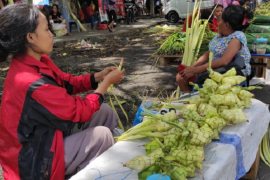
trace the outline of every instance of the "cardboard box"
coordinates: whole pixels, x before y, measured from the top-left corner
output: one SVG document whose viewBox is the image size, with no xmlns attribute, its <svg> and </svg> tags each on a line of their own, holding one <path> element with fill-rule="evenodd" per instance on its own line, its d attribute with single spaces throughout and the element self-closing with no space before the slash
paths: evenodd
<svg viewBox="0 0 270 180">
<path fill-rule="evenodd" d="M 259 150 L 258 150 L 255 160 L 252 166 L 251 165 L 251 169 L 247 172 L 245 176 L 241 177 L 244 179 L 251 180 L 256 180 L 257 175 L 259 167 L 260 157 L 260 155 Z"/>
</svg>

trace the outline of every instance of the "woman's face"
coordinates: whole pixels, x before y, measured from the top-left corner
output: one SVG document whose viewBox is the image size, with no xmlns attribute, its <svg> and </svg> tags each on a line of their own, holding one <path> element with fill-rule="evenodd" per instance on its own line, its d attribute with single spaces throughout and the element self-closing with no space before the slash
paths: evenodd
<svg viewBox="0 0 270 180">
<path fill-rule="evenodd" d="M 52 9 L 54 13 L 57 13 L 57 7 L 55 6 L 54 5 Z"/>
<path fill-rule="evenodd" d="M 30 33 L 31 35 L 30 41 L 29 39 L 30 45 L 34 51 L 46 54 L 50 53 L 53 49 L 53 37 L 51 32 L 48 27 L 48 23 L 46 18 L 40 11 L 38 19 L 38 23 L 39 23 L 34 33 Z"/>
<path fill-rule="evenodd" d="M 222 18 L 218 21 L 218 30 L 219 34 L 223 34 L 227 32 L 226 31 L 228 28 L 228 23 L 225 23 Z"/>
<path fill-rule="evenodd" d="M 215 15 L 217 19 L 221 19 L 222 14 L 223 10 L 223 8 L 221 7 L 217 7 L 214 12 L 214 16 Z"/>
</svg>

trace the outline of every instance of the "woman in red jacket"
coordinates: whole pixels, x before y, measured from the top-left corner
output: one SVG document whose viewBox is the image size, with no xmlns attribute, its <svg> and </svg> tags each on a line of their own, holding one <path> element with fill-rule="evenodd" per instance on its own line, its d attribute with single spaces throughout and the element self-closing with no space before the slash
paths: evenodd
<svg viewBox="0 0 270 180">
<path fill-rule="evenodd" d="M 13 55 L 8 73 L 6 77 L 2 99 L 0 117 L 0 162 L 3 169 L 5 179 L 10 180 L 35 180 L 40 179 L 63 180 L 67 174 L 75 173 L 86 166 L 89 162 L 102 153 L 114 144 L 114 140 L 111 131 L 116 127 L 117 123 L 118 117 L 108 105 L 102 104 L 104 95 L 111 84 L 117 84 L 122 80 L 125 70 L 119 71 L 112 67 L 106 68 L 102 71 L 98 73 L 73 77 L 72 75 L 62 72 L 46 54 L 50 53 L 53 48 L 53 41 L 52 34 L 48 28 L 48 24 L 45 16 L 35 6 L 24 4 L 6 6 L 0 13 L 0 61 L 5 61 L 9 55 Z M 92 89 L 95 89 L 94 93 L 89 94 L 83 99 L 79 96 L 72 96 L 80 92 L 85 92 Z M 74 127 L 79 125 L 83 127 L 81 131 L 73 134 L 71 132 Z M 97 83 L 103 81 L 99 87 Z"/>
</svg>

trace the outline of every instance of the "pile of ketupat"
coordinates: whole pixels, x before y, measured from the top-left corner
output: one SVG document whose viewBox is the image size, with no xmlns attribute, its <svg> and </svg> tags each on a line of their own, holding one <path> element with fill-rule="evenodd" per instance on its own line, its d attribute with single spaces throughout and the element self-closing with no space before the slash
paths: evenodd
<svg viewBox="0 0 270 180">
<path fill-rule="evenodd" d="M 270 3 L 268 2 L 264 2 L 259 5 L 258 6 L 255 10 L 254 14 L 257 15 L 262 15 L 269 16 L 270 14 L 270 10 L 269 12 L 270 8 Z"/>
<path fill-rule="evenodd" d="M 167 104 L 166 108 L 172 108 L 180 110 L 180 114 L 175 114 L 174 110 L 164 115 L 156 114 L 151 113 L 149 110 L 145 109 L 143 122 L 125 132 L 123 135 L 118 138 L 118 141 L 125 140 L 129 140 L 149 137 L 152 141 L 145 145 L 146 155 L 137 156 L 126 163 L 124 166 L 136 170 L 141 171 L 138 175 L 139 179 L 145 179 L 152 174 L 159 173 L 170 176 L 171 180 L 184 180 L 188 177 L 196 177 L 195 168 L 200 169 L 202 173 L 202 163 L 204 160 L 204 151 L 203 147 L 214 139 L 219 139 L 219 133 L 224 126 L 234 124 L 248 122 L 242 109 L 249 108 L 253 94 L 248 91 L 259 87 L 245 87 L 235 86 L 246 80 L 245 77 L 236 75 L 236 70 L 233 68 L 222 75 L 208 68 L 210 79 L 207 79 L 203 85 L 203 88 L 199 88 L 195 83 L 193 87 L 199 91 L 199 96 L 188 100 L 186 105 L 179 106 Z M 210 61 L 213 54 L 210 53 Z M 182 123 L 179 118 L 184 119 Z M 211 60 L 209 66 L 211 68 Z"/>
</svg>

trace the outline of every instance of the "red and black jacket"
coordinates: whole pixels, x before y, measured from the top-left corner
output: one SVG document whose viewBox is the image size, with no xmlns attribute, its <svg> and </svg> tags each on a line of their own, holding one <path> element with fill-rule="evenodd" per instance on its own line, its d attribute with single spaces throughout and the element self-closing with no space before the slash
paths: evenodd
<svg viewBox="0 0 270 180">
<path fill-rule="evenodd" d="M 41 62 L 28 55 L 21 56 L 13 57 L 5 82 L 1 105 L 0 124 L 0 162 L 2 166 L 5 180 L 36 180 L 40 179 L 63 180 L 65 171 L 63 137 L 63 132 L 68 131 L 77 123 L 83 123 L 89 121 L 94 113 L 99 110 L 100 106 L 103 101 L 103 96 L 95 93 L 87 95 L 85 99 L 71 95 L 97 88 L 97 84 L 93 74 L 78 76 L 74 77 L 61 71 L 51 60 L 47 55 L 42 55 Z"/>
</svg>

